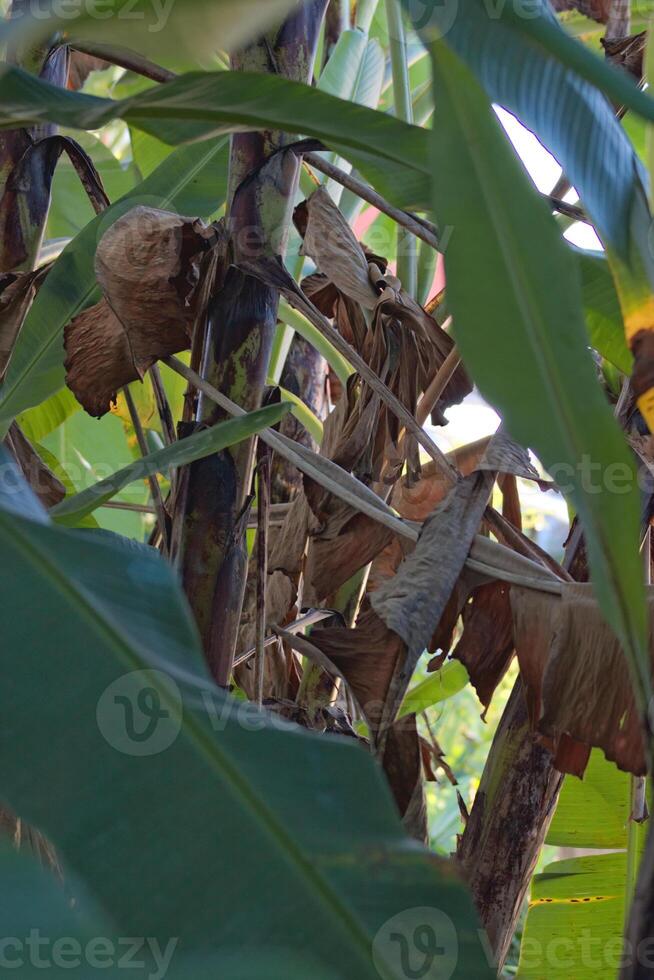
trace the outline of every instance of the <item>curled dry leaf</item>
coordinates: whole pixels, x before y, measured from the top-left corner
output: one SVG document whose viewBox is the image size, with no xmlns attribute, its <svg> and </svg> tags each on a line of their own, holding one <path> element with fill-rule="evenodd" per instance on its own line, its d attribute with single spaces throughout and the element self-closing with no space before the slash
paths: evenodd
<svg viewBox="0 0 654 980">
<path fill-rule="evenodd" d="M 428 844 L 428 832 L 426 804 L 423 779 L 422 746 L 417 729 L 415 713 L 401 718 L 392 725 L 387 735 L 382 762 L 403 823 L 409 835 L 424 844 Z"/>
<path fill-rule="evenodd" d="M 641 722 L 633 696 L 629 673 L 619 642 L 606 622 L 588 584 L 567 583 L 560 597 L 513 586 L 511 592 L 516 650 L 526 694 L 529 715 L 532 727 L 542 735 L 555 756 L 555 765 L 562 771 L 579 773 L 590 747 L 599 747 L 620 769 L 642 776 L 647 771 Z M 651 621 L 654 610 L 654 590 L 650 589 L 648 599 Z"/>
<path fill-rule="evenodd" d="M 373 287 L 368 274 L 368 263 L 364 252 L 347 222 L 325 188 L 320 186 L 311 196 L 296 209 L 294 220 L 304 239 L 302 253 L 313 259 L 317 268 L 338 290 L 358 303 L 365 309 L 372 310 L 376 306 L 378 295 Z"/>
<path fill-rule="evenodd" d="M 394 718 L 404 697 L 419 658 L 431 642 L 459 578 L 488 501 L 495 478 L 493 473 L 477 472 L 458 482 L 425 523 L 414 552 L 405 559 L 395 576 L 372 594 L 371 601 L 373 608 L 387 626 L 403 640 L 406 647 L 406 655 L 397 662 L 384 711 L 383 722 Z"/>
<path fill-rule="evenodd" d="M 35 296 L 50 269 L 50 265 L 41 267 L 36 272 L 0 275 L 0 381 L 6 372 L 16 340 Z"/>
<path fill-rule="evenodd" d="M 107 412 L 119 389 L 129 382 L 142 378 L 147 370 L 159 359 L 189 347 L 194 323 L 200 311 L 196 302 L 203 261 L 212 247 L 224 243 L 219 232 L 197 219 L 184 218 L 171 213 L 140 206 L 131 210 L 112 224 L 100 241 L 96 255 L 96 273 L 104 295 L 100 303 L 74 318 L 65 330 L 67 384 L 89 413 L 99 417 Z"/>
<path fill-rule="evenodd" d="M 495 581 L 480 585 L 464 605 L 462 611 L 463 633 L 453 653 L 453 657 L 459 660 L 467 669 L 472 683 L 482 704 L 488 708 L 495 690 L 508 668 L 514 653 L 513 624 L 509 599 L 509 589 L 506 583 Z"/>
<path fill-rule="evenodd" d="M 383 706 L 386 699 L 395 664 L 405 650 L 404 644 L 400 637 L 390 631 L 365 600 L 355 629 L 327 628 L 314 631 L 311 637 L 312 642 L 338 669 L 347 682 L 355 698 L 372 728 L 376 729 L 381 722 Z"/>
<path fill-rule="evenodd" d="M 474 590 L 462 607 L 462 635 L 452 655 L 466 667 L 472 684 L 484 708 L 488 709 L 495 690 L 507 671 L 514 654 L 513 627 L 509 588 L 505 581 L 485 582 Z M 515 472 L 519 470 L 526 457 L 530 469 L 527 454 L 518 447 L 510 447 L 506 440 L 497 437 L 498 451 L 491 450 L 487 457 L 494 457 L 502 467 L 502 458 L 514 460 L 514 472 L 502 472 L 497 480 L 503 495 L 503 516 L 518 532 L 522 524 L 520 503 Z M 468 576 L 464 573 L 460 582 Z"/>
<path fill-rule="evenodd" d="M 452 339 L 414 299 L 402 289 L 400 281 L 388 272 L 386 260 L 369 252 L 356 239 L 345 219 L 325 189 L 321 187 L 295 211 L 295 222 L 304 239 L 303 251 L 315 260 L 319 273 L 302 282 L 306 293 L 324 315 L 333 319 L 340 333 L 362 356 L 411 413 L 415 413 L 418 396 L 425 391 L 454 346 Z M 460 402 L 471 390 L 472 385 L 464 368 L 459 365 L 434 409 L 434 423 L 444 423 L 443 409 Z M 373 319 L 369 328 L 364 311 L 373 311 Z M 397 429 L 394 418 L 390 427 Z"/>
<path fill-rule="evenodd" d="M 515 443 L 506 433 L 499 432 L 493 437 L 486 437 L 458 448 L 447 454 L 447 459 L 462 476 L 468 476 L 476 470 L 497 470 L 500 474 L 509 475 L 536 482 L 543 491 L 553 488 L 555 484 L 542 479 L 530 460 L 527 451 Z M 422 522 L 446 496 L 452 484 L 431 461 L 423 465 L 420 479 L 410 483 L 406 481 L 397 484 L 390 502 L 403 518 Z M 498 444 L 489 449 L 492 443 Z"/>
<path fill-rule="evenodd" d="M 81 89 L 89 76 L 94 71 L 101 71 L 109 67 L 109 63 L 101 58 L 75 50 L 71 50 L 70 54 L 68 80 L 67 87 L 73 90 L 77 90 Z"/>
<path fill-rule="evenodd" d="M 639 84 L 643 78 L 644 72 L 644 59 L 647 42 L 647 31 L 643 31 L 635 35 L 610 39 L 602 38 L 601 43 L 605 51 L 606 58 L 621 67 L 635 77 Z"/>
</svg>

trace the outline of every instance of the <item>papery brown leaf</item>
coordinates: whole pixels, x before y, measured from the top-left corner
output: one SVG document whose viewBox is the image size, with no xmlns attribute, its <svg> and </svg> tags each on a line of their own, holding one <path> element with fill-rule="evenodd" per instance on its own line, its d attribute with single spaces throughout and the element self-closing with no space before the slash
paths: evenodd
<svg viewBox="0 0 654 980">
<path fill-rule="evenodd" d="M 344 294 L 359 303 L 366 309 L 373 310 L 377 301 L 377 294 L 370 281 L 366 256 L 349 225 L 325 188 L 321 186 L 296 211 L 294 218 L 303 235 L 302 253 L 313 259 L 319 271 Z"/>
<path fill-rule="evenodd" d="M 467 669 L 472 683 L 482 704 L 488 708 L 495 690 L 508 669 L 514 653 L 513 624 L 508 585 L 502 582 L 489 582 L 477 588 L 462 610 L 463 634 L 453 653 L 453 657 L 461 662 Z"/>
<path fill-rule="evenodd" d="M 368 331 L 368 326 L 360 305 L 338 290 L 327 277 L 320 273 L 315 273 L 302 280 L 301 287 L 305 294 L 323 315 L 334 321 L 340 333 L 359 353 L 363 352 Z"/>
<path fill-rule="evenodd" d="M 371 598 L 373 606 L 389 627 L 402 636 L 413 655 L 421 656 L 434 632 L 460 573 L 481 520 L 494 481 L 490 474 L 476 473 L 459 481 L 424 524 L 416 548 L 402 564 L 395 577 L 375 592 Z"/>
<path fill-rule="evenodd" d="M 462 636 L 452 655 L 466 667 L 472 684 L 485 710 L 489 707 L 493 694 L 508 669 L 514 654 L 513 621 L 508 584 L 501 581 L 491 581 L 483 584 L 475 589 L 462 607 Z M 503 496 L 503 516 L 518 530 L 522 524 L 520 502 L 515 474 L 510 472 L 500 474 L 498 480 Z"/>
<path fill-rule="evenodd" d="M 438 780 L 435 770 L 442 769 L 447 779 L 452 786 L 458 786 L 458 781 L 453 771 L 446 760 L 445 754 L 438 742 L 434 739 L 431 741 L 421 737 L 421 746 L 423 765 L 427 781 L 438 782 Z"/>
<path fill-rule="evenodd" d="M 384 720 L 394 718 L 404 696 L 418 660 L 432 639 L 459 578 L 488 501 L 495 478 L 493 473 L 476 472 L 458 483 L 425 523 L 415 549 L 400 567 L 396 576 L 372 594 L 371 605 L 390 629 L 403 639 L 407 649 L 405 660 L 397 663 L 384 714 Z"/>
<path fill-rule="evenodd" d="M 82 88 L 89 75 L 94 71 L 101 71 L 109 67 L 109 63 L 103 59 L 75 50 L 71 50 L 70 55 L 68 81 L 67 87 L 72 90 L 78 90 Z"/>
<path fill-rule="evenodd" d="M 454 347 L 454 342 L 447 332 L 403 289 L 396 277 L 385 273 L 372 263 L 369 268 L 370 276 L 380 294 L 375 310 L 376 323 L 382 317 L 382 322 L 399 325 L 401 346 L 400 363 L 416 396 L 425 391 Z M 455 371 L 432 411 L 433 424 L 442 424 L 446 422 L 443 413 L 448 407 L 460 403 L 472 390 L 472 383 L 462 363 Z"/>
<path fill-rule="evenodd" d="M 406 653 L 403 641 L 387 627 L 365 600 L 354 629 L 327 628 L 313 631 L 311 640 L 338 668 L 346 679 L 353 693 L 373 728 L 379 724 L 382 708 L 386 697 L 396 661 Z"/>
<path fill-rule="evenodd" d="M 117 220 L 102 237 L 96 253 L 96 275 L 105 295 L 100 303 L 76 317 L 65 329 L 67 384 L 88 412 L 99 417 L 108 411 L 119 389 L 129 382 L 143 378 L 147 370 L 159 359 L 189 348 L 194 323 L 199 311 L 195 302 L 203 258 L 220 236 L 197 219 L 187 219 L 171 213 L 138 206 Z"/>
<path fill-rule="evenodd" d="M 630 676 L 619 642 L 603 617 L 589 584 L 565 584 L 562 597 L 512 586 L 511 592 L 516 649 L 526 693 L 531 723 L 555 751 L 557 766 L 572 765 L 577 773 L 586 751 L 563 739 L 564 736 L 588 747 L 599 747 L 621 770 L 644 776 L 646 767 L 643 733 L 632 691 Z M 654 589 L 647 592 L 651 623 L 654 610 Z"/>
<path fill-rule="evenodd" d="M 331 604 L 330 598 L 361 569 L 370 563 L 394 538 L 393 533 L 383 525 L 366 515 L 357 513 L 334 539 L 317 536 L 311 540 L 305 571 L 307 586 L 304 599 L 307 604 L 312 605 L 326 601 Z"/>
<path fill-rule="evenodd" d="M 606 58 L 627 71 L 640 83 L 644 75 L 644 59 L 647 42 L 647 31 L 643 31 L 638 34 L 632 36 L 610 39 L 604 38 L 600 39 L 605 51 Z"/>
<path fill-rule="evenodd" d="M 173 213 L 138 205 L 112 224 L 101 239 L 96 252 L 95 265 L 97 278 L 112 309 L 122 323 L 136 351 L 135 361 L 151 342 L 166 348 L 188 342 L 196 312 L 193 306 L 193 297 L 199 281 L 202 257 L 217 239 L 216 232 L 199 219 L 185 218 Z"/>
<path fill-rule="evenodd" d="M 66 384 L 89 414 L 98 418 L 104 415 L 115 401 L 119 390 L 126 384 L 142 378 L 143 370 L 136 366 L 125 330 L 104 298 L 99 303 L 77 316 L 65 327 L 64 340 L 67 356 L 65 361 L 66 375 Z"/>
<path fill-rule="evenodd" d="M 427 844 L 428 840 L 427 814 L 423 780 L 421 739 L 418 734 L 415 713 L 396 721 L 387 734 L 382 763 L 403 823 L 408 834 L 422 843 Z"/>
<path fill-rule="evenodd" d="M 528 453 L 499 431 L 494 437 L 489 436 L 460 447 L 445 455 L 448 460 L 462 476 L 467 476 L 476 470 L 497 470 L 501 474 L 508 474 L 536 482 L 545 491 L 555 486 L 549 481 L 543 480 L 529 459 Z M 420 479 L 413 483 L 402 482 L 396 485 L 390 502 L 403 518 L 422 522 L 446 496 L 452 484 L 433 462 L 423 464 Z M 498 448 L 488 453 L 492 439 L 498 440 Z"/>
</svg>

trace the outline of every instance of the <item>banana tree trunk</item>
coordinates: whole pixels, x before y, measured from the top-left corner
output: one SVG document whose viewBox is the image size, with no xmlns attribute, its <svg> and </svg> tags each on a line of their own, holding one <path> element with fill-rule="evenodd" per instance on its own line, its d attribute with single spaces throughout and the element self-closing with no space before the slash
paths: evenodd
<svg viewBox="0 0 654 980">
<path fill-rule="evenodd" d="M 201 631 L 208 662 L 218 685 L 229 685 L 247 574 L 246 528 L 252 477 L 255 444 L 253 440 L 193 465 L 190 472 L 182 544 L 182 571 L 184 584 Z M 276 326 L 278 293 L 231 267 L 222 288 L 213 297 L 210 307 L 203 376 L 247 411 L 261 406 Z M 255 249 L 259 253 L 284 255 L 299 167 L 289 161 L 276 178 L 256 179 L 241 187 L 245 177 L 258 171 L 287 138 L 278 132 L 239 133 L 233 137 L 230 164 L 230 202 L 227 225 L 237 248 Z M 310 82 L 317 42 L 327 0 L 308 0 L 284 23 L 280 30 L 235 55 L 231 63 L 235 69 L 266 74 L 276 73 L 296 81 Z M 204 425 L 223 417 L 211 403 L 201 402 L 199 419 Z"/>
<path fill-rule="evenodd" d="M 498 727 L 466 827 L 458 848 L 457 857 L 470 888 L 482 923 L 485 927 L 499 973 L 506 958 L 527 890 L 557 802 L 563 778 L 553 767 L 551 754 L 536 742 L 530 729 L 522 683 L 517 680 Z"/>
</svg>

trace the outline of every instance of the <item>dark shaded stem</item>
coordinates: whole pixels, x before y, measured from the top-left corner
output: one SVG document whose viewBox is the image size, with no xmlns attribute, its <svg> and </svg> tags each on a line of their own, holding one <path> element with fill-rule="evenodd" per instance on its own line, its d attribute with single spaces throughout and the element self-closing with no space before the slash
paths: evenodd
<svg viewBox="0 0 654 980">
<path fill-rule="evenodd" d="M 156 475 L 151 474 L 148 478 L 159 529 L 163 542 L 166 553 L 169 545 L 167 527 L 167 517 L 161 489 Z M 147 456 L 149 451 L 137 409 L 130 391 L 126 385 L 123 391 L 132 424 L 142 456 Z"/>
<path fill-rule="evenodd" d="M 171 81 L 177 77 L 175 73 L 150 61 L 132 50 L 98 42 L 82 41 L 73 40 L 68 43 L 71 48 L 84 54 L 104 60 L 111 64 L 124 68 L 158 83 L 163 83 Z"/>
<path fill-rule="evenodd" d="M 181 560 L 183 581 L 201 633 L 210 670 L 219 685 L 227 686 L 230 682 L 247 579 L 246 511 L 252 480 L 256 440 L 251 440 L 191 465 L 186 497 Z M 278 292 L 232 266 L 210 300 L 202 378 L 246 410 L 258 409 L 262 402 L 277 320 Z M 230 187 L 227 225 L 237 252 L 243 238 L 260 253 L 271 256 L 284 254 L 300 164 L 290 159 L 271 179 L 243 181 L 252 173 L 258 173 L 269 157 L 289 141 L 279 132 L 235 133 L 230 158 Z M 312 76 L 316 45 L 327 0 L 309 0 L 294 11 L 280 29 L 232 57 L 232 67 L 307 82 Z M 198 422 L 211 425 L 223 417 L 223 412 L 205 398 L 200 398 Z"/>
<path fill-rule="evenodd" d="M 168 401 L 158 365 L 154 364 L 150 369 L 150 376 L 152 383 L 158 412 L 161 423 L 164 442 L 168 445 L 172 445 L 176 440 L 175 425 L 171 409 Z"/>
<path fill-rule="evenodd" d="M 264 452 L 258 464 L 257 477 L 257 578 L 256 601 L 256 643 L 255 680 L 256 702 L 261 706 L 263 699 L 265 664 L 266 600 L 268 565 L 268 531 L 269 527 L 271 463 L 269 454 Z"/>
<path fill-rule="evenodd" d="M 467 824 L 458 847 L 457 858 L 470 887 L 480 919 L 486 930 L 498 972 L 505 961 L 523 904 L 558 798 L 563 778 L 553 767 L 551 754 L 535 741 L 530 726 L 522 682 L 517 680 L 498 727 Z"/>
<path fill-rule="evenodd" d="M 552 195 L 548 195 L 548 200 L 553 210 L 561 214 L 574 220 L 589 223 L 589 220 L 584 211 L 581 207 L 566 202 Z"/>
</svg>

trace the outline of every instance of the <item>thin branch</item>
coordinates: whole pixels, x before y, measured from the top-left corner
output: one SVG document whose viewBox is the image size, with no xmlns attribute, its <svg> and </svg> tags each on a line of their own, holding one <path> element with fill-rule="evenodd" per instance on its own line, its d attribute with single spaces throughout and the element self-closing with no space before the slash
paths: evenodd
<svg viewBox="0 0 654 980">
<path fill-rule="evenodd" d="M 309 627 L 325 620 L 333 617 L 338 614 L 333 610 L 329 609 L 317 609 L 311 611 L 298 619 L 294 622 L 284 627 L 285 631 L 289 633 L 296 634 Z M 256 655 L 257 651 L 256 646 L 237 656 L 234 661 L 234 668 L 240 666 Z M 265 649 L 275 645 L 279 642 L 277 635 L 271 635 L 264 640 Z"/>
<path fill-rule="evenodd" d="M 270 454 L 266 452 L 262 455 L 257 468 L 257 560 L 256 625 L 255 691 L 257 704 L 261 707 L 263 699 L 265 664 L 266 599 L 268 568 L 268 541 L 270 500 L 271 460 Z"/>
<path fill-rule="evenodd" d="M 371 187 L 351 174 L 344 171 L 315 153 L 306 153 L 303 158 L 307 164 L 314 169 L 319 171 L 356 194 L 434 249 L 440 251 L 439 241 L 435 226 L 412 213 L 404 211 L 395 207 L 387 201 Z"/>
<path fill-rule="evenodd" d="M 103 508 L 131 512 L 156 516 L 156 512 L 154 507 L 146 505 L 133 504 L 119 501 L 107 501 L 100 505 Z"/>
<path fill-rule="evenodd" d="M 156 404 L 162 427 L 163 438 L 166 445 L 172 445 L 176 440 L 176 435 L 174 422 L 172 413 L 165 390 L 158 365 L 154 364 L 150 369 L 150 376 L 154 391 Z"/>
<path fill-rule="evenodd" d="M 417 407 L 416 416 L 417 422 L 422 426 L 432 411 L 461 363 L 461 359 L 457 349 L 453 347 L 425 392 Z"/>
<path fill-rule="evenodd" d="M 104 60 L 119 67 L 132 71 L 153 81 L 160 83 L 165 83 L 173 80 L 177 77 L 175 73 L 150 61 L 132 50 L 98 42 L 80 41 L 72 40 L 68 42 L 71 48 L 84 54 Z"/>
<path fill-rule="evenodd" d="M 577 205 L 570 204 L 552 195 L 546 195 L 552 209 L 565 216 L 581 222 L 589 223 L 589 220 L 583 209 Z"/>
<path fill-rule="evenodd" d="M 152 474 L 148 477 L 154 506 L 156 512 L 159 529 L 166 552 L 169 545 L 167 529 L 167 518 L 162 493 L 156 474 Z M 137 409 L 128 386 L 124 386 L 123 391 L 130 416 L 141 454 L 145 457 L 149 455 L 149 451 Z"/>
</svg>

